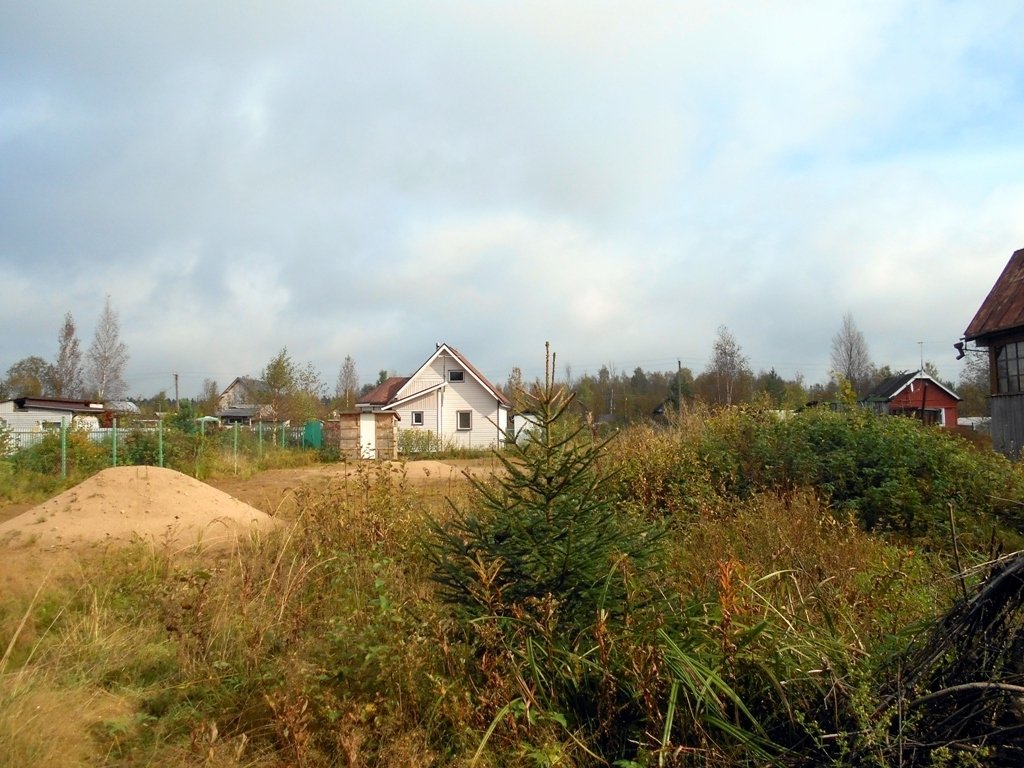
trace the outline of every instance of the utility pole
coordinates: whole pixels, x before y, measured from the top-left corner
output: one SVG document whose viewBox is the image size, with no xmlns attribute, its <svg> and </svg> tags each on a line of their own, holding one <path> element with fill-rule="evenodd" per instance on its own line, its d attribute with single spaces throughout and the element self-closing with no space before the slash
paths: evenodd
<svg viewBox="0 0 1024 768">
<path fill-rule="evenodd" d="M 174 372 L 175 398 L 175 411 L 179 410 L 179 374 Z"/>
<path fill-rule="evenodd" d="M 682 398 L 681 387 L 681 359 L 677 359 L 676 385 L 677 401 L 677 415 L 681 415 Z"/>
</svg>

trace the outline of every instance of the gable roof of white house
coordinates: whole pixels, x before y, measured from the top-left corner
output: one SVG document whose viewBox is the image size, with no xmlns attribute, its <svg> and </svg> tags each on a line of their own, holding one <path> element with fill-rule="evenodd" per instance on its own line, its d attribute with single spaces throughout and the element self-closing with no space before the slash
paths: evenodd
<svg viewBox="0 0 1024 768">
<path fill-rule="evenodd" d="M 383 409 L 393 409 L 408 401 L 422 396 L 445 386 L 446 382 L 434 383 L 424 387 L 418 381 L 420 373 L 429 370 L 434 361 L 442 354 L 447 354 L 460 364 L 463 370 L 497 401 L 500 407 L 511 408 L 512 404 L 500 389 L 496 387 L 459 351 L 446 343 L 438 343 L 433 354 L 409 377 L 393 377 L 386 380 L 361 398 L 358 406 L 372 406 Z"/>
<path fill-rule="evenodd" d="M 393 406 L 403 401 L 424 394 L 437 388 L 437 385 L 426 388 L 420 391 L 413 391 L 419 374 L 428 369 L 437 358 L 443 354 L 448 354 L 458 362 L 472 378 L 497 400 L 500 405 L 511 408 L 512 404 L 500 389 L 496 387 L 471 363 L 455 348 L 445 343 L 438 343 L 434 353 L 429 357 L 394 395 L 394 401 L 388 405 Z"/>
</svg>

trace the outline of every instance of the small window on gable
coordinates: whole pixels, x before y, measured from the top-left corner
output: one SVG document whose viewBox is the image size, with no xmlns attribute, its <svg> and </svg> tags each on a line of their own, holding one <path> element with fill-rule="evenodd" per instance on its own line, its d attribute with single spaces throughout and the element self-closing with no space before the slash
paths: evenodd
<svg viewBox="0 0 1024 768">
<path fill-rule="evenodd" d="M 460 370 L 449 370 L 448 373 L 448 381 L 452 383 L 460 383 L 464 381 L 464 371 Z"/>
<path fill-rule="evenodd" d="M 424 422 L 424 411 L 412 411 L 411 414 L 411 426 L 423 426 Z"/>
<path fill-rule="evenodd" d="M 457 429 L 461 431 L 467 431 L 472 429 L 472 411 L 457 411 Z"/>
</svg>

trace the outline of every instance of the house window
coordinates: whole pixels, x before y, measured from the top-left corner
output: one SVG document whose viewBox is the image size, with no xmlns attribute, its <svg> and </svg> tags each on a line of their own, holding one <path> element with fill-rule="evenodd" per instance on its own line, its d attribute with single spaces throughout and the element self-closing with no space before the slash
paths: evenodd
<svg viewBox="0 0 1024 768">
<path fill-rule="evenodd" d="M 472 411 L 457 411 L 457 429 L 461 431 L 467 431 L 472 429 Z"/>
<path fill-rule="evenodd" d="M 460 370 L 449 370 L 448 373 L 448 381 L 451 383 L 462 383 L 464 380 L 464 371 Z"/>
<path fill-rule="evenodd" d="M 1005 345 L 998 350 L 996 361 L 997 377 L 997 393 L 1017 393 L 1024 392 L 1024 342 L 1012 342 Z"/>
<path fill-rule="evenodd" d="M 423 426 L 424 422 L 424 411 L 412 411 L 411 414 L 411 426 Z"/>
</svg>

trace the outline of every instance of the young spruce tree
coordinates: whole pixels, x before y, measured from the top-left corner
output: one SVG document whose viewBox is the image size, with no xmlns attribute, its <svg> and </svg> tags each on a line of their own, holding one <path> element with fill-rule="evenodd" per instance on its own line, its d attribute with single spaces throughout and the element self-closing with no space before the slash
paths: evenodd
<svg viewBox="0 0 1024 768">
<path fill-rule="evenodd" d="M 522 394 L 533 424 L 507 443 L 505 452 L 496 454 L 505 469 L 488 480 L 470 479 L 474 487 L 469 510 L 455 510 L 451 521 L 431 524 L 425 549 L 443 598 L 458 607 L 466 618 L 531 616 L 550 625 L 552 618 L 572 637 L 600 621 L 618 621 L 628 610 L 632 578 L 658 561 L 660 532 L 615 507 L 608 476 L 598 465 L 607 441 L 596 441 L 588 424 L 569 412 L 575 395 L 555 383 L 555 358 L 546 345 L 545 382 Z"/>
</svg>

